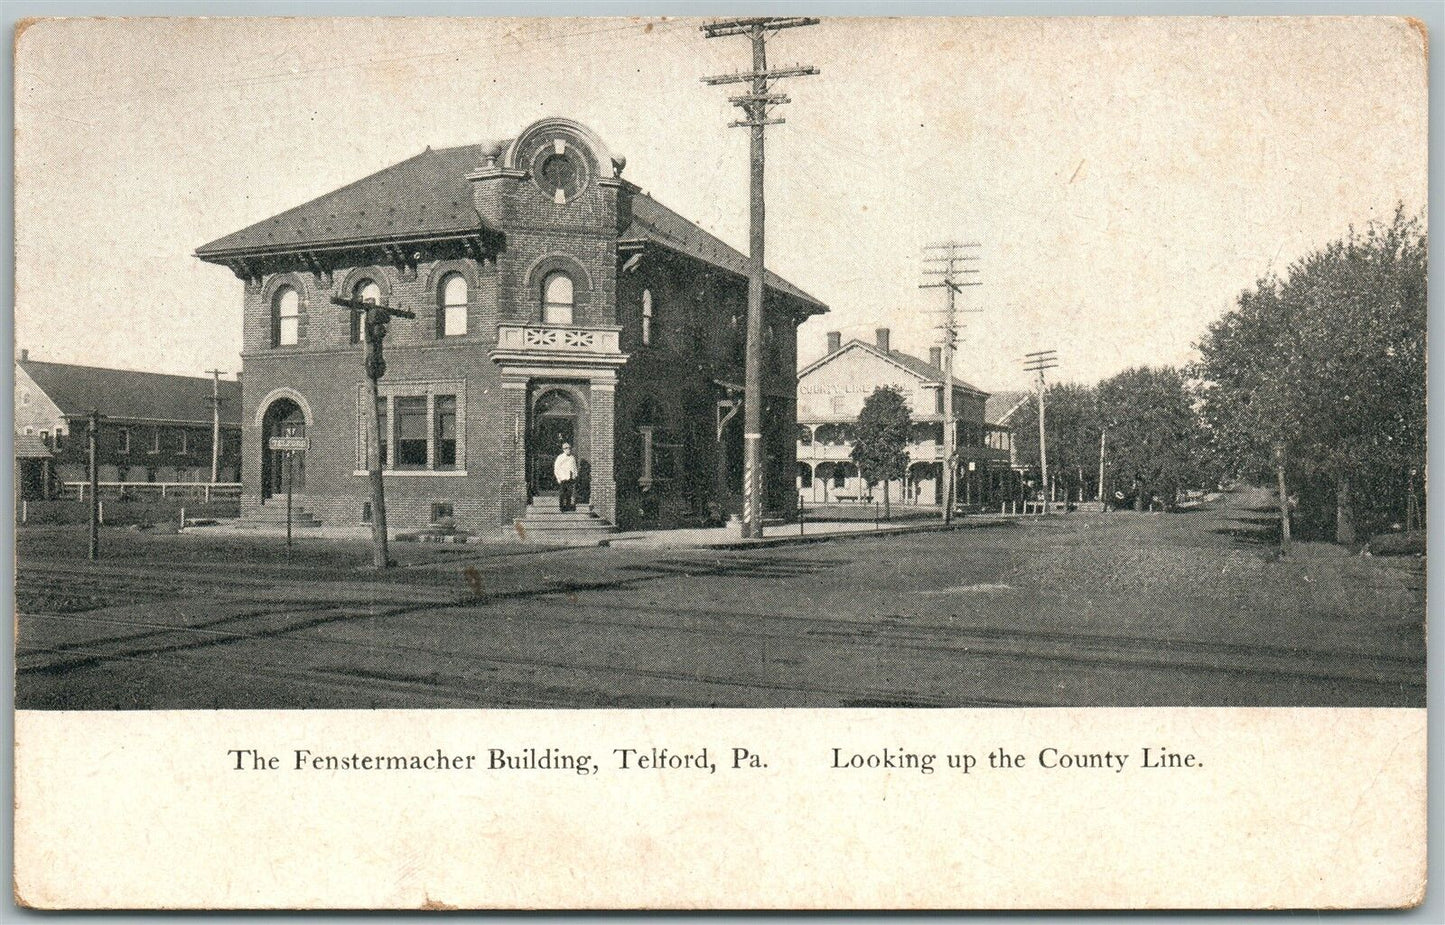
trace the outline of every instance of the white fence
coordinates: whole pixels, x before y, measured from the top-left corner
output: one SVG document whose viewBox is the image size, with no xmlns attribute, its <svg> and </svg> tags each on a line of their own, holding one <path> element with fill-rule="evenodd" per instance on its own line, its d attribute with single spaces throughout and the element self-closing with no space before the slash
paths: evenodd
<svg viewBox="0 0 1445 925">
<path fill-rule="evenodd" d="M 214 500 L 237 499 L 241 496 L 242 483 L 156 482 L 131 482 L 103 481 L 98 483 L 100 497 L 105 498 L 160 499 L 186 499 L 207 502 Z M 86 500 L 89 492 L 89 482 L 63 482 L 59 497 L 64 500 Z"/>
</svg>

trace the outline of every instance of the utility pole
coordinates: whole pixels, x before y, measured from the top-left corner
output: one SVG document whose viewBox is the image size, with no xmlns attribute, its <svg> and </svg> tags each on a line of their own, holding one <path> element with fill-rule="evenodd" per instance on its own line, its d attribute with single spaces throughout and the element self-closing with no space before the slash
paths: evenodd
<svg viewBox="0 0 1445 925">
<path fill-rule="evenodd" d="M 1038 418 L 1041 476 L 1043 492 L 1043 513 L 1047 515 L 1050 511 L 1050 505 L 1045 424 L 1045 370 L 1057 367 L 1058 363 L 1055 349 L 1026 354 L 1025 370 L 1037 373 L 1038 405 Z"/>
<path fill-rule="evenodd" d="M 701 78 L 709 86 L 750 82 L 751 93 L 728 98 L 744 112 L 745 118 L 730 123 L 728 127 L 749 127 L 751 131 L 749 288 L 746 333 L 744 423 L 744 505 L 742 531 L 743 537 L 762 537 L 762 416 L 761 355 L 765 275 L 764 126 L 783 123 L 785 119 L 768 117 L 772 108 L 791 101 L 788 97 L 770 92 L 771 84 L 784 77 L 817 75 L 817 67 L 797 66 L 768 70 L 766 59 L 766 41 L 769 34 L 788 28 L 816 25 L 820 20 L 810 17 L 752 17 L 711 23 L 700 27 L 706 38 L 746 36 L 752 43 L 752 71 Z"/>
<path fill-rule="evenodd" d="M 1278 443 L 1272 448 L 1276 467 L 1281 529 L 1280 552 L 1281 557 L 1288 555 L 1291 544 L 1291 533 L 1289 496 L 1287 492 L 1285 467 L 1286 457 L 1286 449 L 1282 443 Z"/>
<path fill-rule="evenodd" d="M 1106 503 L 1104 494 L 1105 488 L 1105 451 L 1107 427 L 1101 428 L 1099 456 L 1098 492 L 1097 496 L 1103 510 Z"/>
<path fill-rule="evenodd" d="M 367 457 L 371 491 L 373 550 L 373 566 L 379 570 L 390 567 L 385 509 L 384 482 L 379 443 L 380 424 L 378 411 L 379 393 L 379 379 L 384 375 L 386 368 L 383 352 L 383 343 L 389 321 L 393 317 L 416 318 L 413 312 L 357 299 L 333 296 L 331 301 L 353 313 L 362 315 L 365 347 L 364 362 L 369 384 L 370 410 L 367 416 L 368 444 Z"/>
<path fill-rule="evenodd" d="M 213 376 L 213 392 L 210 400 L 213 408 L 213 421 L 211 475 L 211 484 L 218 483 L 220 448 L 220 411 L 219 378 L 223 371 L 213 369 L 207 372 Z"/>
<path fill-rule="evenodd" d="M 943 410 L 942 521 L 946 524 L 951 523 L 954 506 L 957 459 L 956 432 L 953 409 L 953 356 L 959 327 L 955 297 L 963 286 L 978 286 L 980 282 L 960 282 L 957 277 L 962 274 L 980 272 L 975 269 L 958 269 L 958 262 L 978 259 L 977 255 L 962 255 L 959 251 L 980 247 L 979 243 L 962 243 L 950 241 L 926 246 L 924 250 L 924 276 L 942 276 L 940 282 L 921 283 L 919 288 L 944 288 L 946 297 L 943 323 L 940 327 L 942 334 Z"/>
<path fill-rule="evenodd" d="M 98 442 L 101 416 L 97 410 L 91 409 L 87 430 L 88 476 L 90 496 L 89 513 L 89 540 L 88 557 L 92 562 L 99 559 L 99 515 Z"/>
</svg>

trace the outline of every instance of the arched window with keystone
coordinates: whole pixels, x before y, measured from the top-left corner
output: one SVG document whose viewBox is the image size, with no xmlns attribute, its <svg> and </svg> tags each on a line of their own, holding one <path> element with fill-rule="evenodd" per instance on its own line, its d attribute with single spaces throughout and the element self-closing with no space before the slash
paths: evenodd
<svg viewBox="0 0 1445 925">
<path fill-rule="evenodd" d="M 375 280 L 368 278 L 363 278 L 354 286 L 352 297 L 360 301 L 380 305 L 383 301 L 381 288 Z M 349 338 L 351 343 L 356 344 L 362 342 L 362 326 L 363 314 L 358 311 L 350 312 L 350 325 Z"/>
<path fill-rule="evenodd" d="M 444 337 L 459 336 L 467 334 L 467 312 L 469 293 L 467 281 L 462 274 L 453 272 L 446 275 L 442 280 L 438 288 L 439 299 L 440 303 L 438 317 L 438 335 Z"/>
<path fill-rule="evenodd" d="M 281 286 L 274 294 L 272 300 L 272 346 L 292 346 L 297 344 L 299 339 L 300 297 L 296 289 L 290 286 Z"/>
<path fill-rule="evenodd" d="M 574 286 L 572 278 L 564 271 L 553 271 L 545 276 L 542 283 L 542 320 L 545 324 L 568 325 L 573 324 L 574 294 Z"/>
</svg>

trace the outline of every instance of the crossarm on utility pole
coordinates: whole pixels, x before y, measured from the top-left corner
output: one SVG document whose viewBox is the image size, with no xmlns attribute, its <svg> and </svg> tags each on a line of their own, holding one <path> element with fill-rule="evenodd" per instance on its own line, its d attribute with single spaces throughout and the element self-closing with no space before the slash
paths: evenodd
<svg viewBox="0 0 1445 925">
<path fill-rule="evenodd" d="M 758 70 L 751 72 L 738 72 L 730 74 L 716 75 L 700 78 L 703 83 L 714 86 L 727 84 L 760 81 L 765 82 L 793 76 L 813 76 L 820 73 L 819 68 L 796 66 L 783 68 Z M 766 86 L 754 90 L 755 95 L 766 93 Z"/>
<path fill-rule="evenodd" d="M 752 45 L 752 70 L 701 78 L 708 85 L 748 83 L 750 92 L 731 97 L 729 101 L 743 110 L 744 117 L 731 123 L 729 127 L 746 127 L 751 130 L 750 157 L 748 295 L 745 348 L 744 413 L 743 537 L 761 537 L 763 532 L 762 371 L 762 340 L 765 276 L 764 132 L 767 125 L 783 124 L 784 119 L 770 116 L 770 108 L 790 102 L 787 96 L 770 92 L 770 82 L 787 77 L 819 74 L 817 67 L 797 65 L 769 70 L 765 46 L 769 34 L 778 30 L 818 24 L 819 19 L 808 17 L 750 17 L 712 22 L 700 28 L 707 38 L 746 36 Z"/>
<path fill-rule="evenodd" d="M 820 19 L 812 17 L 745 17 L 736 19 L 715 21 L 701 26 L 700 30 L 709 38 L 724 37 L 736 35 L 747 35 L 759 27 L 772 31 L 819 24 Z"/>
<path fill-rule="evenodd" d="M 354 312 L 368 312 L 373 309 L 379 309 L 385 312 L 388 316 L 415 319 L 416 315 L 414 312 L 358 299 L 337 296 L 333 296 L 331 300 L 333 304 L 347 308 Z"/>
</svg>

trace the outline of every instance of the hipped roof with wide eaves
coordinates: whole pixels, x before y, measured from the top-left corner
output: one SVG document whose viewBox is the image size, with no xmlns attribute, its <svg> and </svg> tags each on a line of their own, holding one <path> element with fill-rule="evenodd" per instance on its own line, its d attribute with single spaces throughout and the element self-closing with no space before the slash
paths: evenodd
<svg viewBox="0 0 1445 925">
<path fill-rule="evenodd" d="M 445 149 L 431 149 L 324 195 L 198 248 L 195 254 L 205 260 L 318 246 L 423 238 L 481 231 L 487 227 L 474 207 L 466 175 L 480 167 L 483 157 L 496 145 L 471 145 Z"/>
<path fill-rule="evenodd" d="M 373 244 L 504 231 L 489 227 L 474 207 L 468 174 L 483 168 L 485 160 L 507 148 L 506 141 L 428 150 L 303 204 L 199 247 L 195 256 L 211 262 L 223 262 L 228 258 L 319 248 Z M 702 228 L 629 184 L 631 223 L 619 233 L 619 243 L 649 243 L 744 277 L 748 272 L 748 258 Z M 824 303 L 770 271 L 766 282 L 771 289 L 806 303 L 808 315 L 826 312 Z"/>
</svg>

